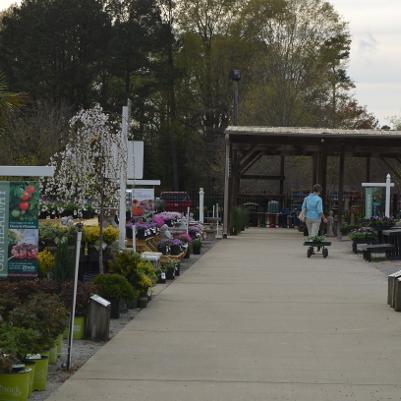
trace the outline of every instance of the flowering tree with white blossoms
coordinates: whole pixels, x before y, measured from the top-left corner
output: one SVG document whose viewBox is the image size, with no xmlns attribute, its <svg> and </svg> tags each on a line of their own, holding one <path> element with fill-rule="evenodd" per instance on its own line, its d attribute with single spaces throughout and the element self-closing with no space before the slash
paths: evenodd
<svg viewBox="0 0 401 401">
<path fill-rule="evenodd" d="M 98 214 L 100 227 L 99 265 L 101 274 L 104 270 L 103 263 L 103 225 L 106 212 L 114 211 L 118 208 L 119 196 L 120 174 L 126 170 L 127 157 L 121 133 L 121 125 L 113 122 L 108 115 L 104 113 L 101 106 L 97 105 L 91 109 L 79 111 L 70 121 L 70 136 L 65 149 L 52 157 L 50 164 L 56 166 L 56 171 L 54 177 L 44 179 L 42 183 L 44 193 L 47 197 L 55 199 L 64 203 L 75 203 L 81 212 L 90 204 Z"/>
</svg>

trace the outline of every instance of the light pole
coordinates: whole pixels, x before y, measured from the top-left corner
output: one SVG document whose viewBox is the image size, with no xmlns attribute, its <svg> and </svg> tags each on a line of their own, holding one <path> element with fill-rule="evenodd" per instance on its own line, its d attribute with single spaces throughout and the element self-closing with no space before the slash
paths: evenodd
<svg viewBox="0 0 401 401">
<path fill-rule="evenodd" d="M 241 79 L 241 73 L 239 69 L 232 69 L 229 76 L 230 78 L 233 82 L 233 125 L 236 126 L 238 125 L 238 115 L 239 93 L 239 82 Z"/>
</svg>

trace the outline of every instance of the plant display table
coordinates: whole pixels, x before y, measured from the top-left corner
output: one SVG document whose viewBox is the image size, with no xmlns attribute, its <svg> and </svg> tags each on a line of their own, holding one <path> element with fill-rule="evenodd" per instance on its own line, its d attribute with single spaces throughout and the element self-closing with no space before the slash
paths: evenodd
<svg viewBox="0 0 401 401">
<path fill-rule="evenodd" d="M 372 258 L 372 254 L 378 254 L 385 253 L 387 259 L 390 251 L 394 249 L 394 245 L 383 243 L 385 244 L 367 245 L 363 248 L 363 255 L 364 259 L 370 262 L 371 262 Z"/>
<path fill-rule="evenodd" d="M 164 265 L 172 263 L 179 263 L 184 257 L 186 252 L 181 252 L 180 254 L 176 255 L 162 255 L 160 258 L 160 264 L 163 265 Z"/>
<path fill-rule="evenodd" d="M 136 248 L 137 252 L 141 253 L 144 252 L 158 252 L 157 246 L 160 241 L 160 237 L 161 236 L 158 235 L 150 237 L 142 240 L 137 239 L 136 242 Z M 132 246 L 132 240 L 127 240 L 127 244 L 128 246 Z"/>
<path fill-rule="evenodd" d="M 385 242 L 389 244 L 394 245 L 393 249 L 389 250 L 388 255 L 391 259 L 401 259 L 401 228 L 392 228 L 394 229 L 384 230 L 382 232 L 382 236 Z"/>
</svg>

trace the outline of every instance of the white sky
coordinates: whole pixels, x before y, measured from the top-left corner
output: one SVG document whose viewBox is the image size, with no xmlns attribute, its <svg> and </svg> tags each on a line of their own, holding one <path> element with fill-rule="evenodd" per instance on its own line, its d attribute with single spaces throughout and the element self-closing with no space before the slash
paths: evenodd
<svg viewBox="0 0 401 401">
<path fill-rule="evenodd" d="M 375 114 L 379 119 L 381 124 L 388 123 L 389 117 L 396 115 L 401 116 L 401 13 L 401 0 L 330 0 L 336 9 L 349 24 L 353 41 L 349 73 L 356 84 L 355 95 L 361 105 L 366 105 L 369 111 Z M 0 0 L 0 10 L 17 1 L 9 0 Z"/>
</svg>

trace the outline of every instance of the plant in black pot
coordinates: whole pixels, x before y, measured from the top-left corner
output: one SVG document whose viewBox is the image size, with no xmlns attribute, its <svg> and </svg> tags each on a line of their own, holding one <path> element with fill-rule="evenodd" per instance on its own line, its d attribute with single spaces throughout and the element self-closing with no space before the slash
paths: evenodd
<svg viewBox="0 0 401 401">
<path fill-rule="evenodd" d="M 200 239 L 196 239 L 192 241 L 192 248 L 193 254 L 195 254 L 199 255 L 201 253 L 202 243 Z"/>
<path fill-rule="evenodd" d="M 169 244 L 170 248 L 170 254 L 173 255 L 178 255 L 182 253 L 183 251 L 183 244 L 181 240 L 177 239 L 172 239 L 174 240 L 170 240 Z"/>
<path fill-rule="evenodd" d="M 113 259 L 109 262 L 109 270 L 114 273 L 119 274 L 125 277 L 129 282 L 133 286 L 135 294 L 135 298 L 130 301 L 126 301 L 129 309 L 132 309 L 136 307 L 138 295 L 136 290 L 137 284 L 137 273 L 138 265 L 141 261 L 140 254 L 128 251 L 123 251 L 115 254 Z"/>
<path fill-rule="evenodd" d="M 105 298 L 111 302 L 111 318 L 119 318 L 120 314 L 120 300 L 124 300 L 127 302 L 134 300 L 136 296 L 134 289 L 125 277 L 119 274 L 103 274 L 97 276 L 94 282 L 98 288 L 101 296 Z"/>
<path fill-rule="evenodd" d="M 352 248 L 354 253 L 357 253 L 358 249 L 358 244 L 371 244 L 376 242 L 378 238 L 377 233 L 370 228 L 368 227 L 363 227 L 353 231 L 349 234 L 349 238 L 353 241 Z"/>
<path fill-rule="evenodd" d="M 166 277 L 169 280 L 173 280 L 175 279 L 176 271 L 176 263 L 172 262 L 170 262 L 165 265 Z"/>
</svg>

